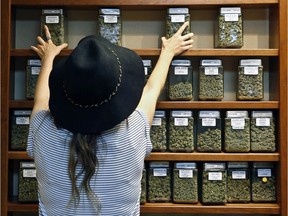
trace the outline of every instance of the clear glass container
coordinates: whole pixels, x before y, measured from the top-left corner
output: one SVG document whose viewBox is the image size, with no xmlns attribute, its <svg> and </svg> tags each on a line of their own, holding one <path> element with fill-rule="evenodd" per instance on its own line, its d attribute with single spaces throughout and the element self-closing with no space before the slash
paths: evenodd
<svg viewBox="0 0 288 216">
<path fill-rule="evenodd" d="M 221 8 L 220 9 L 220 13 L 218 19 L 218 26 L 216 26 L 215 31 L 216 29 L 215 36 L 215 47 L 218 48 L 241 48 L 243 45 L 243 28 L 242 17 L 241 8 L 239 7 L 223 7 Z"/>
<path fill-rule="evenodd" d="M 198 201 L 198 172 L 197 168 L 196 163 L 186 162 L 177 162 L 174 164 L 173 175 L 173 181 L 172 185 L 173 193 L 173 202 L 176 203 L 197 203 Z"/>
<path fill-rule="evenodd" d="M 254 152 L 274 152 L 276 149 L 275 126 L 275 120 L 273 116 L 273 112 L 271 111 L 252 111 L 251 124 L 251 151 Z"/>
<path fill-rule="evenodd" d="M 225 204 L 227 203 L 226 182 L 226 167 L 225 163 L 220 163 L 214 162 L 216 163 L 204 163 L 204 168 L 202 172 L 202 200 L 203 204 Z"/>
<path fill-rule="evenodd" d="M 249 166 L 248 162 L 228 162 L 227 179 L 227 202 L 232 203 L 247 203 L 251 201 L 251 192 L 250 173 Z"/>
<path fill-rule="evenodd" d="M 145 204 L 147 200 L 147 176 L 146 169 L 144 168 L 142 173 L 141 186 L 141 191 L 140 204 Z"/>
<path fill-rule="evenodd" d="M 240 66 L 238 66 L 238 75 L 237 96 L 237 100 L 262 100 L 264 97 L 264 79 L 263 68 L 261 59 L 242 59 L 240 62 Z"/>
<path fill-rule="evenodd" d="M 222 100 L 224 97 L 224 75 L 223 70 L 222 61 L 217 59 L 213 60 L 204 59 L 206 60 L 201 60 L 201 65 L 199 68 L 199 100 Z"/>
<path fill-rule="evenodd" d="M 156 110 L 154 116 L 152 123 L 150 132 L 150 136 L 152 144 L 152 151 L 167 151 L 167 123 L 166 112 L 162 110 Z"/>
<path fill-rule="evenodd" d="M 170 100 L 191 100 L 193 97 L 192 79 L 193 79 L 192 69 L 191 62 L 190 60 L 173 60 L 171 64 L 169 69 L 168 90 L 168 95 Z"/>
<path fill-rule="evenodd" d="M 222 150 L 222 125 L 219 111 L 207 110 L 203 111 L 199 111 L 199 115 L 197 121 L 197 132 L 196 141 L 197 151 L 202 152 L 221 152 Z"/>
<path fill-rule="evenodd" d="M 20 162 L 19 174 L 18 179 L 18 201 L 21 202 L 37 202 L 38 200 L 38 183 L 36 177 L 36 170 L 34 162 Z"/>
<path fill-rule="evenodd" d="M 168 38 L 172 37 L 185 22 L 190 21 L 190 17 L 189 8 L 168 8 L 166 23 L 166 37 Z M 183 33 L 183 35 L 184 35 L 190 32 L 190 26 L 191 25 L 187 26 Z"/>
<path fill-rule="evenodd" d="M 148 201 L 151 202 L 170 202 L 172 197 L 171 183 L 171 179 L 172 177 L 169 162 L 163 161 L 156 161 L 154 162 L 150 162 L 149 164 L 148 179 Z"/>
<path fill-rule="evenodd" d="M 46 39 L 46 34 L 44 29 L 44 25 L 48 25 L 47 26 L 49 29 L 53 43 L 56 45 L 60 45 L 65 42 L 67 41 L 66 38 L 66 29 L 65 20 L 63 12 L 63 9 L 44 9 L 42 10 L 41 23 L 41 35 L 43 39 Z"/>
<path fill-rule="evenodd" d="M 10 146 L 11 150 L 24 151 L 26 150 L 27 144 L 27 139 L 29 131 L 29 126 L 30 120 L 31 110 L 14 110 L 10 121 Z"/>
<path fill-rule="evenodd" d="M 122 27 L 121 12 L 119 8 L 100 8 L 99 11 L 98 21 L 99 25 L 99 33 L 100 35 L 108 40 L 113 44 L 121 46 L 122 42 Z"/>
<path fill-rule="evenodd" d="M 275 202 L 276 200 L 276 178 L 275 174 L 274 165 L 272 162 L 254 162 L 253 164 L 252 177 L 252 201 L 255 202 Z"/>
<path fill-rule="evenodd" d="M 26 99 L 34 99 L 35 88 L 36 86 L 39 75 L 41 68 L 41 60 L 39 59 L 30 59 L 27 61 L 26 72 Z"/>
<path fill-rule="evenodd" d="M 152 64 L 151 60 L 146 59 L 144 60 L 144 59 L 142 60 L 144 67 L 145 79 L 145 83 L 147 82 L 152 72 Z"/>
<path fill-rule="evenodd" d="M 248 115 L 248 111 L 228 111 L 226 112 L 225 125 L 225 131 L 224 148 L 226 152 L 249 152 L 250 150 L 250 119 Z"/>
<path fill-rule="evenodd" d="M 188 110 L 172 110 L 171 113 L 169 120 L 169 129 L 168 142 L 169 150 L 173 152 L 192 152 L 194 149 L 194 121 L 192 113 L 192 111 Z"/>
</svg>

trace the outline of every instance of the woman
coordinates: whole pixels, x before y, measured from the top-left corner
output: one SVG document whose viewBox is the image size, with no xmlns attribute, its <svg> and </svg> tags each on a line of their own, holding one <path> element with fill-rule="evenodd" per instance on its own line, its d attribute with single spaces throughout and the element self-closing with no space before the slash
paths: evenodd
<svg viewBox="0 0 288 216">
<path fill-rule="evenodd" d="M 162 37 L 162 49 L 157 63 L 148 81 L 144 87 L 144 71 L 142 59 L 132 50 L 114 45 L 99 36 L 89 36 L 82 39 L 77 46 L 67 58 L 53 67 L 53 62 L 55 58 L 68 44 L 55 46 L 51 40 L 49 29 L 45 26 L 47 40 L 37 37 L 39 44 L 31 47 L 39 56 L 43 62 L 36 87 L 28 140 L 27 152 L 35 161 L 39 191 L 39 215 L 97 215 L 118 216 L 139 215 L 140 203 L 141 180 L 145 157 L 151 152 L 150 129 L 158 97 L 165 83 L 169 67 L 173 57 L 191 48 L 193 42 L 191 33 L 182 36 L 182 32 L 190 24 L 187 22 L 169 39 Z"/>
</svg>

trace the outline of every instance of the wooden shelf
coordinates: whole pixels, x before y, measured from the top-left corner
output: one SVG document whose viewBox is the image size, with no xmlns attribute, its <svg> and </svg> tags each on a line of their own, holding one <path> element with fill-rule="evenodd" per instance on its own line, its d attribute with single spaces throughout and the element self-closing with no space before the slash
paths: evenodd
<svg viewBox="0 0 288 216">
<path fill-rule="evenodd" d="M 141 213 L 165 213 L 169 214 L 174 213 L 191 213 L 220 214 L 275 214 L 279 214 L 280 209 L 278 204 L 257 204 L 253 203 L 243 204 L 236 204 L 216 205 L 218 206 L 213 205 L 191 204 L 185 204 L 159 203 L 147 203 L 141 206 Z"/>
<path fill-rule="evenodd" d="M 192 49 L 182 54 L 182 56 L 257 56 L 278 56 L 279 54 L 279 50 L 277 49 Z M 37 56 L 37 55 L 33 50 L 29 49 L 13 49 L 10 51 L 10 55 L 14 57 Z M 143 56 L 159 56 L 160 52 L 160 49 L 154 48 L 156 49 L 134 49 L 134 50 L 138 55 Z M 61 52 L 59 56 L 68 56 L 72 51 L 72 49 L 66 49 Z"/>
<path fill-rule="evenodd" d="M 279 107 L 279 102 L 277 101 L 159 101 L 157 104 L 157 109 L 278 109 Z M 9 108 L 20 109 L 32 108 L 34 103 L 33 100 L 10 100 L 9 104 Z"/>
<path fill-rule="evenodd" d="M 146 1 L 138 0 L 120 0 L 122 1 L 116 0 L 83 0 L 79 1 L 71 0 L 37 0 L 37 6 L 52 6 L 57 5 L 70 6 L 96 6 L 115 7 L 115 5 L 122 8 L 130 9 L 130 8 L 139 10 L 139 5 L 141 5 L 141 9 L 153 9 L 158 8 L 169 7 L 175 4 L 179 6 L 201 6 L 206 5 L 204 6 L 219 5 L 249 5 L 254 4 L 259 5 L 276 4 L 280 2 L 277 0 L 237 0 L 233 1 L 229 0 L 205 0 L 207 1 L 199 0 L 193 0 L 195 1 L 187 0 L 183 0 L 179 1 L 175 0 L 144 0 Z M 35 0 L 11 0 L 11 5 L 26 6 L 35 6 Z"/>
<path fill-rule="evenodd" d="M 146 161 L 155 161 L 159 160 L 161 161 L 165 160 L 170 161 L 236 161 L 234 160 L 241 161 L 275 161 L 273 162 L 279 161 L 280 156 L 279 153 L 223 153 L 225 152 L 217 153 L 205 153 L 199 152 L 185 153 L 159 152 L 152 152 L 149 158 L 146 159 Z M 8 154 L 8 159 L 27 160 L 31 159 L 27 154 L 25 151 L 9 151 Z"/>
<path fill-rule="evenodd" d="M 280 208 L 278 204 L 271 203 L 259 204 L 254 203 L 238 204 L 214 205 L 191 204 L 184 204 L 162 203 L 147 203 L 140 206 L 141 213 L 165 213 L 169 214 L 174 213 L 191 213 L 220 214 L 257 214 L 279 214 Z M 24 204 L 14 203 L 8 202 L 8 211 L 13 212 L 34 212 L 38 211 L 38 204 Z"/>
</svg>

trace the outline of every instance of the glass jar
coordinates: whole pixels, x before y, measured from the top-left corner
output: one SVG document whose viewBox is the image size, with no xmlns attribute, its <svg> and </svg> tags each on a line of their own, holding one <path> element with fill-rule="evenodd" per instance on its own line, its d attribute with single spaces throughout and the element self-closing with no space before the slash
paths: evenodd
<svg viewBox="0 0 288 216">
<path fill-rule="evenodd" d="M 227 203 L 226 182 L 226 168 L 225 163 L 219 163 L 215 162 L 217 163 L 204 163 L 204 168 L 202 172 L 202 200 L 203 204 L 225 204 Z"/>
<path fill-rule="evenodd" d="M 20 162 L 19 174 L 18 179 L 18 201 L 21 202 L 37 202 L 38 200 L 38 183 L 36 177 L 36 170 L 34 162 Z"/>
<path fill-rule="evenodd" d="M 275 119 L 274 119 L 272 111 L 252 111 L 251 124 L 251 151 L 254 152 L 274 152 L 276 149 L 275 126 Z"/>
<path fill-rule="evenodd" d="M 39 75 L 41 68 L 41 60 L 39 59 L 30 59 L 27 61 L 26 72 L 26 99 L 34 99 L 34 95 L 35 89 Z"/>
<path fill-rule="evenodd" d="M 190 19 L 189 8 L 168 8 L 166 23 L 166 37 L 168 38 L 172 37 L 185 22 L 190 21 Z M 186 27 L 186 28 L 182 34 L 184 35 L 190 33 L 190 25 Z"/>
<path fill-rule="evenodd" d="M 214 29 L 216 29 L 215 38 L 215 47 L 218 48 L 241 48 L 243 45 L 243 30 L 242 17 L 241 8 L 239 7 L 224 7 L 220 8 L 220 14 L 218 18 L 218 26 Z"/>
<path fill-rule="evenodd" d="M 42 10 L 41 23 L 41 35 L 43 39 L 46 39 L 46 35 L 44 27 L 46 24 L 49 29 L 53 43 L 56 45 L 60 45 L 65 42 L 66 42 L 66 32 L 65 28 L 66 26 L 64 22 L 65 20 L 63 13 L 63 9 L 44 9 Z"/>
<path fill-rule="evenodd" d="M 224 148 L 226 152 L 249 152 L 250 150 L 250 119 L 248 116 L 248 111 L 228 111 L 226 112 L 225 125 L 225 135 Z"/>
<path fill-rule="evenodd" d="M 168 91 L 168 95 L 170 100 L 190 100 L 193 98 L 192 91 L 192 70 L 191 61 L 189 60 L 173 60 L 169 69 L 169 73 L 168 86 L 169 84 Z"/>
<path fill-rule="evenodd" d="M 147 82 L 152 72 L 152 65 L 151 60 L 142 60 L 144 67 L 145 79 L 145 83 Z"/>
<path fill-rule="evenodd" d="M 227 202 L 232 203 L 247 203 L 251 201 L 251 192 L 250 175 L 248 162 L 228 162 L 227 181 Z"/>
<path fill-rule="evenodd" d="M 188 110 L 173 110 L 169 119 L 169 129 L 168 142 L 169 150 L 173 152 L 192 152 L 194 149 L 194 122 L 192 114 L 192 111 Z"/>
<path fill-rule="evenodd" d="M 150 136 L 152 144 L 152 151 L 166 151 L 167 149 L 167 125 L 166 112 L 162 110 L 156 110 L 154 116 L 152 123 L 150 132 Z"/>
<path fill-rule="evenodd" d="M 146 177 L 147 179 L 146 170 L 144 167 L 142 174 L 141 183 L 141 191 L 140 204 L 145 204 L 147 200 L 147 184 Z"/>
<path fill-rule="evenodd" d="M 222 150 L 222 128 L 221 123 L 220 112 L 218 111 L 212 111 L 206 110 L 208 111 L 199 111 L 199 115 L 197 121 L 197 135 L 196 140 L 197 151 L 202 152 L 221 152 Z"/>
<path fill-rule="evenodd" d="M 262 100 L 264 97 L 264 82 L 263 67 L 261 61 L 261 59 L 245 59 L 240 61 L 240 66 L 238 66 L 238 75 L 237 96 L 237 100 Z"/>
<path fill-rule="evenodd" d="M 276 178 L 275 174 L 274 165 L 272 162 L 254 162 L 253 164 L 252 177 L 252 201 L 255 202 L 275 202 L 276 200 Z"/>
<path fill-rule="evenodd" d="M 173 175 L 173 187 L 172 185 L 173 191 L 173 202 L 176 203 L 197 203 L 198 201 L 198 171 L 196 165 L 196 163 L 186 162 L 188 163 L 182 162 L 178 162 L 174 164 Z"/>
<path fill-rule="evenodd" d="M 12 117 L 11 115 L 11 120 L 10 139 L 10 146 L 11 150 L 24 151 L 26 150 L 27 144 L 27 139 L 29 131 L 29 126 L 30 120 L 31 110 L 14 110 Z"/>
<path fill-rule="evenodd" d="M 224 97 L 224 75 L 223 70 L 222 61 L 217 59 L 213 60 L 206 60 L 206 59 L 201 61 L 201 65 L 199 68 L 199 100 L 222 100 Z"/>
<path fill-rule="evenodd" d="M 99 25 L 99 31 L 100 35 L 108 40 L 113 44 L 121 46 L 122 42 L 122 29 L 121 12 L 119 8 L 100 8 L 99 11 L 98 21 Z"/>
<path fill-rule="evenodd" d="M 151 162 L 149 163 L 148 182 L 148 201 L 151 202 L 170 202 L 171 200 L 172 195 L 171 184 L 171 171 L 170 167 L 169 162 L 163 161 L 154 161 L 156 162 Z"/>
</svg>

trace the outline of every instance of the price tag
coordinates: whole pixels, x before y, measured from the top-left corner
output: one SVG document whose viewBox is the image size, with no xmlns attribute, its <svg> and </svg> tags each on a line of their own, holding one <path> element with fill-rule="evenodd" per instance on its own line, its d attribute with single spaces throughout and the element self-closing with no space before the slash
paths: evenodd
<svg viewBox="0 0 288 216">
<path fill-rule="evenodd" d="M 205 67 L 204 72 L 205 75 L 218 75 L 219 73 L 219 68 L 217 67 Z"/>
<path fill-rule="evenodd" d="M 246 179 L 246 171 L 232 171 L 232 179 Z"/>
<path fill-rule="evenodd" d="M 209 172 L 208 175 L 208 180 L 212 180 L 221 181 L 222 179 L 222 172 Z"/>
<path fill-rule="evenodd" d="M 29 119 L 31 118 L 27 117 L 16 117 L 16 125 L 29 125 Z"/>
<path fill-rule="evenodd" d="M 214 118 L 203 118 L 202 121 L 202 126 L 211 126 L 215 127 L 216 125 L 216 119 Z"/>
<path fill-rule="evenodd" d="M 177 75 L 188 75 L 188 68 L 186 67 L 175 67 L 174 74 Z"/>
<path fill-rule="evenodd" d="M 271 177 L 272 176 L 272 172 L 271 169 L 258 169 L 258 177 Z"/>
<path fill-rule="evenodd" d="M 23 172 L 23 177 L 34 178 L 36 177 L 36 169 L 24 169 Z"/>
<path fill-rule="evenodd" d="M 231 119 L 231 123 L 232 129 L 244 129 L 245 125 L 245 119 L 243 118 L 234 118 L 236 119 Z"/>
<path fill-rule="evenodd" d="M 256 118 L 256 126 L 264 126 L 269 127 L 270 125 L 270 118 Z"/>
<path fill-rule="evenodd" d="M 172 15 L 171 17 L 171 21 L 172 23 L 185 22 L 185 15 Z"/>
<path fill-rule="evenodd" d="M 59 16 L 46 16 L 46 23 L 49 24 L 55 24 L 59 23 Z"/>
<path fill-rule="evenodd" d="M 234 21 L 238 21 L 239 19 L 239 18 L 238 14 L 225 14 L 224 19 L 226 21 L 230 21 L 228 22 Z"/>
<path fill-rule="evenodd" d="M 117 23 L 118 21 L 118 17 L 117 16 L 113 16 L 109 15 L 110 16 L 104 16 L 104 23 Z"/>
<path fill-rule="evenodd" d="M 188 126 L 188 118 L 174 118 L 174 125 L 177 126 Z"/>
<path fill-rule="evenodd" d="M 193 170 L 181 169 L 179 171 L 179 177 L 182 178 L 193 178 Z"/>
<path fill-rule="evenodd" d="M 153 118 L 152 125 L 153 126 L 161 126 L 162 124 L 162 119 L 160 118 Z"/>
<path fill-rule="evenodd" d="M 258 75 L 258 67 L 254 67 L 250 66 L 248 67 L 244 67 L 244 74 L 247 75 Z"/>
<path fill-rule="evenodd" d="M 167 176 L 167 169 L 163 168 L 154 168 L 153 171 L 153 176 L 158 176 L 159 177 L 163 176 Z"/>
<path fill-rule="evenodd" d="M 34 75 L 39 75 L 41 68 L 42 67 L 31 67 L 31 74 Z"/>
</svg>

